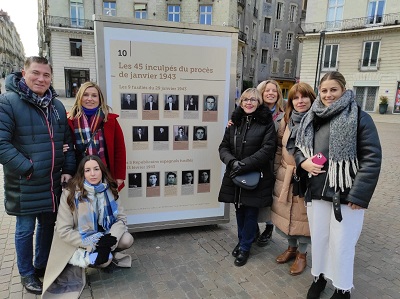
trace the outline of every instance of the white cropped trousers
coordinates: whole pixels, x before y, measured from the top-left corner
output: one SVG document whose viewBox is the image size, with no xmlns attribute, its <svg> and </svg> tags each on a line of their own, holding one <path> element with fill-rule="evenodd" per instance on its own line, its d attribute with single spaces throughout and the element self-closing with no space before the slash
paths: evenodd
<svg viewBox="0 0 400 299">
<path fill-rule="evenodd" d="M 362 230 L 365 209 L 353 210 L 346 205 L 342 204 L 341 209 L 343 219 L 340 223 L 335 219 L 332 202 L 321 200 L 312 200 L 312 205 L 307 208 L 307 212 L 310 228 L 311 235 L 312 265 L 311 274 L 317 278 L 322 272 L 326 278 L 331 280 L 335 288 L 346 291 L 350 290 L 354 287 L 353 280 L 355 248 Z"/>
</svg>

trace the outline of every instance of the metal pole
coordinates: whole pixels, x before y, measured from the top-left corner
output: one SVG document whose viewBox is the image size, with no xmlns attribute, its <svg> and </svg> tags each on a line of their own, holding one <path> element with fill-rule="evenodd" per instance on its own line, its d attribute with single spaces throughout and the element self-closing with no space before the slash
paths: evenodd
<svg viewBox="0 0 400 299">
<path fill-rule="evenodd" d="M 317 60 L 316 71 L 315 76 L 314 87 L 314 91 L 317 95 L 318 87 L 316 86 L 318 86 L 320 74 L 320 70 L 322 58 L 321 56 L 322 56 L 323 41 L 325 37 L 325 32 L 323 29 L 321 32 L 320 30 L 320 35 L 318 51 Z M 322 48 L 321 46 L 322 44 Z"/>
</svg>

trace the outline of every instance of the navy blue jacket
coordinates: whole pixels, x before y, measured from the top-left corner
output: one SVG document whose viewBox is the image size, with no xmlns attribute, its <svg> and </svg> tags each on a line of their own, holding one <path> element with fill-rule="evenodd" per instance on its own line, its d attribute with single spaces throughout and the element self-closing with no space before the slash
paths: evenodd
<svg viewBox="0 0 400 299">
<path fill-rule="evenodd" d="M 18 83 L 22 77 L 22 73 L 13 73 L 6 77 L 6 93 L 0 95 L 0 162 L 3 166 L 5 195 L 5 208 L 8 215 L 24 215 L 56 211 L 61 193 L 61 173 L 73 175 L 75 171 L 75 158 L 65 108 L 61 102 L 55 98 L 56 94 L 51 86 L 53 98 L 49 106 L 53 104 L 57 113 L 51 113 L 50 119 L 46 115 L 46 111 L 33 103 L 24 93 L 20 92 Z M 63 154 L 63 144 L 69 144 L 69 150 Z M 28 178 L 27 175 L 33 165 L 33 174 Z"/>
</svg>

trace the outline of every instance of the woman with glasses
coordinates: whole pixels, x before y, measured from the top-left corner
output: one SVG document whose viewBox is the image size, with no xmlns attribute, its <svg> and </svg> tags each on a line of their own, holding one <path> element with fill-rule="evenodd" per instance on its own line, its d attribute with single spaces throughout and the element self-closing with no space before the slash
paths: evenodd
<svg viewBox="0 0 400 299">
<path fill-rule="evenodd" d="M 238 242 L 231 254 L 236 258 L 234 264 L 237 266 L 243 266 L 247 262 L 252 244 L 256 236 L 258 229 L 258 225 L 257 221 L 259 208 L 272 205 L 272 192 L 274 180 L 273 171 L 273 161 L 276 145 L 276 133 L 271 113 L 268 108 L 263 105 L 263 101 L 259 92 L 254 88 L 249 88 L 243 92 L 239 100 L 239 105 L 233 113 L 231 119 L 233 124 L 226 128 L 224 136 L 219 148 L 220 159 L 226 165 L 226 169 L 222 182 L 219 194 L 219 202 L 232 203 L 235 205 L 238 233 Z M 247 190 L 238 186 L 233 183 L 232 178 L 253 171 L 258 171 L 262 173 L 258 186 L 253 190 Z"/>
</svg>

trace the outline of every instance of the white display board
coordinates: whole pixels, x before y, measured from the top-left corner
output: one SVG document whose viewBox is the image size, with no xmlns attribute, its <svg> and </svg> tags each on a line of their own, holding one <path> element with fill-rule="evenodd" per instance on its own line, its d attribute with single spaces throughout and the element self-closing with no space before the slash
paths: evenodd
<svg viewBox="0 0 400 299">
<path fill-rule="evenodd" d="M 119 120 L 124 133 L 127 155 L 127 170 L 126 187 L 121 191 L 120 199 L 128 217 L 128 226 L 131 231 L 140 231 L 229 222 L 229 206 L 218 202 L 218 197 L 224 166 L 219 159 L 218 148 L 234 102 L 237 47 L 237 31 L 232 28 L 166 22 L 137 20 L 133 24 L 131 19 L 94 16 L 97 63 L 99 83 L 113 112 L 120 115 Z"/>
</svg>

